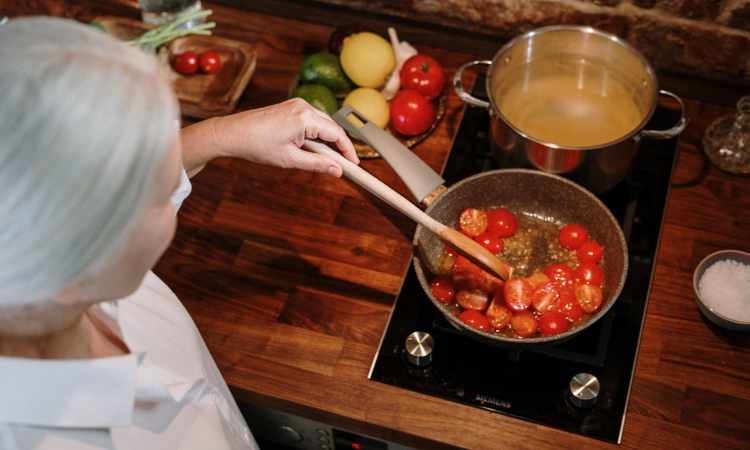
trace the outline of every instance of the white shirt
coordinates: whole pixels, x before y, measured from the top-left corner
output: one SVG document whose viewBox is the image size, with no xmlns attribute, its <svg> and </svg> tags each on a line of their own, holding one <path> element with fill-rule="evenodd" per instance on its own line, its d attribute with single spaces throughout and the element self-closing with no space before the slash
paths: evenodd
<svg viewBox="0 0 750 450">
<path fill-rule="evenodd" d="M 194 323 L 173 292 L 153 273 L 149 272 L 138 290 L 126 299 L 101 304 L 92 308 L 92 312 L 129 346 L 130 354 L 105 358 L 70 360 L 52 360 L 0 357 L 0 450 L 123 450 L 220 450 L 257 449 L 257 445 L 231 394 Z M 181 186 L 172 198 L 177 207 L 190 191 L 190 184 L 183 172 Z"/>
</svg>

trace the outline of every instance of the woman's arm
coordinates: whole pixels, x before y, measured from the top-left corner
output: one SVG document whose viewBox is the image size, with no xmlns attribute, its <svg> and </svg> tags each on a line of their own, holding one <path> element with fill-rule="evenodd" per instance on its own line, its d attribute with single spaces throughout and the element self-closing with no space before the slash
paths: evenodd
<svg viewBox="0 0 750 450">
<path fill-rule="evenodd" d="M 184 128 L 181 132 L 183 163 L 186 171 L 191 177 L 197 173 L 209 162 L 218 157 L 236 157 L 262 164 L 285 168 L 292 168 L 327 173 L 334 176 L 341 176 L 341 168 L 334 160 L 300 149 L 305 139 L 321 139 L 335 144 L 345 157 L 355 163 L 359 162 L 354 147 L 342 128 L 337 125 L 330 117 L 300 99 L 292 99 L 275 105 L 206 120 Z"/>
</svg>

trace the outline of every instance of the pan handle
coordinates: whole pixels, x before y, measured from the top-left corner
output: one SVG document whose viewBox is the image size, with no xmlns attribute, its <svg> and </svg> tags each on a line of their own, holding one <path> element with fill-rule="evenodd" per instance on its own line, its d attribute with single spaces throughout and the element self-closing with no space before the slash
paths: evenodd
<svg viewBox="0 0 750 450">
<path fill-rule="evenodd" d="M 454 90 L 459 98 L 466 103 L 471 105 L 489 109 L 491 103 L 477 98 L 468 93 L 464 88 L 462 80 L 464 70 L 470 66 L 479 65 L 491 65 L 493 61 L 487 60 L 475 60 L 464 64 L 458 68 L 454 76 L 453 81 Z"/>
<path fill-rule="evenodd" d="M 441 176 L 391 134 L 369 121 L 360 113 L 350 106 L 345 105 L 333 115 L 334 120 L 354 136 L 359 138 L 374 148 L 393 169 L 406 185 L 418 202 L 421 202 L 438 188 L 443 185 L 444 181 Z M 360 120 L 365 125 L 358 128 L 347 118 L 351 115 Z"/>
<path fill-rule="evenodd" d="M 678 95 L 666 90 L 660 90 L 658 94 L 670 97 L 677 101 L 680 107 L 681 117 L 679 121 L 671 128 L 663 130 L 642 130 L 640 134 L 643 138 L 660 139 L 658 140 L 670 139 L 679 136 L 687 126 L 688 120 L 683 100 Z"/>
<path fill-rule="evenodd" d="M 303 147 L 309 151 L 326 156 L 336 161 L 341 167 L 344 176 L 416 222 L 424 226 L 434 233 L 439 234 L 447 227 L 438 222 L 394 190 L 359 166 L 346 159 L 338 152 L 330 148 L 327 144 L 317 141 L 305 140 Z"/>
</svg>

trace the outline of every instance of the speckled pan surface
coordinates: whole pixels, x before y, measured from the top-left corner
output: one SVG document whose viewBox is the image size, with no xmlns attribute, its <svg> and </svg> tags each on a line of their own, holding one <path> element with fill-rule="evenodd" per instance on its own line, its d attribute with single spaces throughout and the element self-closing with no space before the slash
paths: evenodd
<svg viewBox="0 0 750 450">
<path fill-rule="evenodd" d="M 454 326 L 475 337 L 492 340 L 498 343 L 538 344 L 562 341 L 589 327 L 607 313 L 620 294 L 626 278 L 628 265 L 627 246 L 620 226 L 607 207 L 591 193 L 578 185 L 561 177 L 532 170 L 518 169 L 503 169 L 479 174 L 461 181 L 453 186 L 434 202 L 426 211 L 432 217 L 445 224 L 455 227 L 461 211 L 468 207 L 480 208 L 505 207 L 517 214 L 528 214 L 559 224 L 578 223 L 586 227 L 592 237 L 605 247 L 604 268 L 606 275 L 603 306 L 587 323 L 556 336 L 516 339 L 492 333 L 482 332 L 467 326 L 445 308 L 433 297 L 429 288 L 429 282 L 440 259 L 443 248 L 440 239 L 419 225 L 414 238 L 416 272 L 422 286 L 432 302 Z"/>
</svg>

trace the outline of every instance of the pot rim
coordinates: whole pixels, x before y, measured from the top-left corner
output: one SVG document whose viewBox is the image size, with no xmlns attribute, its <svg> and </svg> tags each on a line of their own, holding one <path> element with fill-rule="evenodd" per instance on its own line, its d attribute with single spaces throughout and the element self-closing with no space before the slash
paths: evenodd
<svg viewBox="0 0 750 450">
<path fill-rule="evenodd" d="M 538 28 L 516 37 L 500 48 L 495 54 L 487 70 L 485 89 L 491 105 L 491 113 L 497 115 L 504 123 L 520 136 L 533 142 L 553 149 L 576 150 L 584 151 L 600 149 L 616 145 L 633 137 L 641 132 L 653 115 L 656 109 L 659 90 L 657 77 L 651 65 L 643 55 L 626 41 L 615 35 L 589 26 L 561 25 L 555 25 Z M 494 96 L 491 92 L 492 70 L 498 60 L 511 48 L 522 41 L 530 39 L 538 35 L 559 31 L 574 31 L 601 36 L 616 43 L 632 53 L 640 60 L 652 81 L 651 104 L 649 110 L 644 116 L 641 122 L 629 132 L 614 140 L 596 145 L 582 146 L 565 146 L 536 139 L 521 130 L 511 123 L 496 104 Z"/>
</svg>

